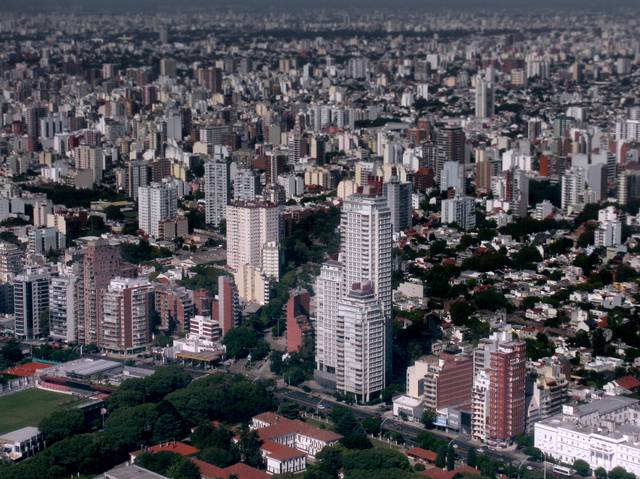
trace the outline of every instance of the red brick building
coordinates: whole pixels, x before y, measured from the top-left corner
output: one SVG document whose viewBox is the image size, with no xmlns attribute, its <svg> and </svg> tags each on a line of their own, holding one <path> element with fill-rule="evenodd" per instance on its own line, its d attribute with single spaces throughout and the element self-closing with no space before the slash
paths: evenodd
<svg viewBox="0 0 640 479">
<path fill-rule="evenodd" d="M 310 297 L 308 291 L 302 290 L 297 292 L 293 292 L 290 296 L 288 301 L 286 310 L 287 332 L 287 352 L 291 353 L 299 351 L 302 345 L 304 337 L 312 333 L 312 329 L 309 320 Z"/>
<path fill-rule="evenodd" d="M 526 344 L 521 341 L 512 341 L 500 345 L 497 351 L 491 352 L 490 361 L 489 411 L 487 421 L 487 438 L 490 444 L 507 444 L 514 437 L 525 432 L 525 383 L 526 361 Z"/>
</svg>

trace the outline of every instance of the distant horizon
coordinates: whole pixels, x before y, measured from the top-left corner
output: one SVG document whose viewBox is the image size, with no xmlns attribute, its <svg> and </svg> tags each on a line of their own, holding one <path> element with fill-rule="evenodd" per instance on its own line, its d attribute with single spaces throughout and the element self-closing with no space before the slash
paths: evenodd
<svg viewBox="0 0 640 479">
<path fill-rule="evenodd" d="M 337 14 L 342 11 L 365 10 L 402 10 L 409 9 L 423 12 L 427 10 L 443 11 L 464 9 L 473 10 L 487 10 L 506 11 L 519 10 L 523 11 L 552 10 L 564 11 L 568 9 L 579 8 L 581 12 L 586 10 L 607 13 L 617 9 L 640 8 L 639 0 L 539 0 L 535 3 L 525 0 L 449 0 L 445 3 L 434 0 L 394 0 L 393 5 L 384 0 L 319 0 L 315 1 L 293 0 L 273 0 L 269 1 L 249 0 L 182 0 L 178 3 L 173 0 L 68 0 L 63 3 L 58 0 L 3 0 L 3 9 L 14 13 L 38 11 L 44 13 L 48 12 L 63 13 L 97 13 L 154 12 L 206 10 L 220 7 L 225 10 L 289 11 L 335 9 Z"/>
</svg>

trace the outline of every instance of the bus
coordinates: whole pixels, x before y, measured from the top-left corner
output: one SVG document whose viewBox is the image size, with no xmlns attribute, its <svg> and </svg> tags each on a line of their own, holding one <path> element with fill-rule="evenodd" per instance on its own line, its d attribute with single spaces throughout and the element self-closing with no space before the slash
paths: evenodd
<svg viewBox="0 0 640 479">
<path fill-rule="evenodd" d="M 557 474 L 562 476 L 569 477 L 573 476 L 574 472 L 572 468 L 565 466 L 558 465 L 554 464 L 552 469 L 553 473 Z"/>
</svg>

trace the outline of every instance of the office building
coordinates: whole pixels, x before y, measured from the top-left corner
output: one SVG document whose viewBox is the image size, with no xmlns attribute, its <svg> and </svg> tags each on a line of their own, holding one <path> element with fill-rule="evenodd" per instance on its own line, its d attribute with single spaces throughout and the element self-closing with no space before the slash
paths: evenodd
<svg viewBox="0 0 640 479">
<path fill-rule="evenodd" d="M 407 368 L 407 395 L 413 398 L 419 398 L 423 400 L 424 407 L 435 410 L 441 408 L 470 405 L 473 382 L 473 358 L 465 354 L 451 354 L 443 352 L 438 355 L 426 356 L 415 361 L 413 365 Z"/>
<path fill-rule="evenodd" d="M 126 356 L 139 354 L 145 351 L 151 344 L 151 330 L 150 319 L 152 295 L 152 287 L 147 278 L 123 278 L 117 277 L 112 279 L 101 297 L 102 309 L 102 317 L 98 345 L 103 350 L 110 354 Z"/>
<path fill-rule="evenodd" d="M 31 254 L 47 255 L 48 254 L 65 248 L 66 242 L 64 235 L 58 232 L 56 228 L 52 227 L 46 228 L 33 228 L 29 231 L 28 238 L 28 246 L 27 250 Z"/>
<path fill-rule="evenodd" d="M 492 117 L 494 114 L 494 88 L 492 84 L 479 76 L 476 78 L 475 95 L 475 116 L 479 119 L 484 119 Z"/>
<path fill-rule="evenodd" d="M 339 330 L 342 334 L 342 350 L 338 357 L 336 373 L 336 388 L 338 392 L 353 397 L 358 401 L 368 402 L 381 393 L 385 386 L 386 363 L 385 324 L 385 316 L 371 283 L 353 283 L 349 293 L 338 304 L 338 316 Z"/>
<path fill-rule="evenodd" d="M 336 261 L 328 261 L 323 264 L 315 283 L 316 301 L 316 331 L 315 335 L 316 345 L 316 376 L 318 380 L 326 384 L 335 386 L 335 376 L 338 355 L 342 350 L 342 340 L 337 333 L 338 329 L 338 304 L 344 295 L 345 284 L 342 264 Z"/>
<path fill-rule="evenodd" d="M 592 470 L 602 468 L 608 471 L 620 467 L 632 474 L 640 474 L 640 446 L 636 439 L 640 424 L 640 407 L 637 399 L 620 396 L 606 397 L 585 404 L 573 405 L 564 405 L 561 412 L 547 419 L 537 422 L 534 426 L 534 446 L 542 451 L 547 456 L 566 464 L 573 464 L 577 459 L 587 462 Z"/>
<path fill-rule="evenodd" d="M 102 148 L 98 147 L 92 147 L 88 145 L 79 145 L 75 151 L 75 164 L 76 170 L 87 170 L 91 172 L 90 176 L 93 183 L 101 183 L 103 172 L 105 168 L 104 155 Z"/>
<path fill-rule="evenodd" d="M 472 197 L 466 197 L 456 196 L 455 198 L 442 200 L 441 205 L 441 222 L 444 224 L 456 224 L 465 231 L 474 229 L 476 224 L 475 201 Z"/>
<path fill-rule="evenodd" d="M 458 162 L 446 161 L 444 163 L 440 178 L 440 191 L 443 192 L 452 189 L 457 194 L 464 195 L 465 191 L 464 164 Z"/>
<path fill-rule="evenodd" d="M 334 384 L 337 389 L 347 391 L 362 401 L 374 394 L 379 383 L 377 378 L 373 381 L 373 375 L 366 378 L 366 387 L 361 383 L 353 383 L 353 376 L 345 377 L 345 361 L 346 349 L 353 346 L 347 339 L 344 320 L 340 318 L 340 305 L 344 299 L 343 313 L 359 300 L 370 309 L 380 308 L 384 319 L 382 329 L 373 329 L 380 337 L 369 336 L 359 342 L 360 351 L 372 351 L 381 344 L 383 349 L 382 362 L 382 389 L 390 373 L 391 359 L 391 252 L 392 238 L 391 215 L 384 197 L 369 197 L 355 194 L 345 199 L 341 217 L 341 263 L 331 261 L 324 264 L 316 283 L 317 300 L 316 319 L 316 353 L 317 379 L 328 385 Z M 351 291 L 355 284 L 367 286 L 358 286 L 359 291 Z M 354 296 L 346 301 L 348 293 Z M 369 371 L 365 374 L 379 374 Z M 372 340 L 376 344 L 367 344 Z M 359 360 L 365 360 L 359 355 Z M 374 307 L 375 302 L 380 303 Z"/>
<path fill-rule="evenodd" d="M 585 173 L 583 168 L 579 167 L 573 167 L 565 172 L 561 179 L 561 208 L 566 211 L 584 203 L 585 187 Z"/>
<path fill-rule="evenodd" d="M 191 320 L 190 324 L 189 335 L 190 338 L 197 337 L 199 340 L 215 342 L 213 341 L 219 341 L 221 337 L 221 332 L 220 325 L 209 316 L 195 315 Z"/>
<path fill-rule="evenodd" d="M 177 192 L 175 187 L 166 181 L 161 183 L 152 183 L 148 186 L 141 186 L 138 190 L 138 221 L 140 229 L 153 238 L 159 238 L 162 236 L 161 231 L 161 224 L 163 221 L 176 218 L 177 212 Z"/>
<path fill-rule="evenodd" d="M 259 271 L 263 270 L 263 259 L 269 258 L 269 264 L 264 264 L 269 269 L 270 276 L 275 273 L 273 262 L 273 250 L 279 244 L 279 214 L 278 209 L 273 203 L 256 201 L 252 202 L 235 202 L 227 206 L 226 220 L 227 224 L 227 265 L 237 271 L 243 265 L 251 265 Z M 269 250 L 265 256 L 265 248 Z M 269 243 L 275 243 L 268 246 Z"/>
<path fill-rule="evenodd" d="M 39 269 L 31 269 L 17 275 L 13 278 L 13 295 L 15 326 L 15 335 L 19 338 L 31 340 L 41 338 L 45 333 L 48 328 L 48 324 L 44 324 L 44 321 L 48 321 L 47 313 L 49 309 L 49 290 L 50 276 L 49 271 L 45 268 Z"/>
<path fill-rule="evenodd" d="M 260 181 L 258 176 L 253 170 L 243 169 L 238 171 L 234 178 L 234 192 L 233 199 L 236 201 L 252 201 L 256 199 L 256 196 L 260 194 Z"/>
<path fill-rule="evenodd" d="M 239 266 L 234 274 L 234 281 L 237 287 L 239 297 L 246 303 L 254 303 L 261 306 L 265 305 L 270 300 L 270 282 L 268 277 L 255 267 L 249 264 L 243 264 Z"/>
<path fill-rule="evenodd" d="M 526 408 L 526 431 L 531 432 L 535 423 L 541 420 L 546 419 L 559 413 L 562 411 L 562 406 L 569 400 L 568 391 L 569 383 L 561 365 L 554 359 L 544 359 L 536 363 L 527 377 Z"/>
<path fill-rule="evenodd" d="M 636 200 L 640 197 L 640 171 L 634 170 L 625 170 L 618 176 L 617 183 L 617 201 L 620 206 L 624 206 Z"/>
<path fill-rule="evenodd" d="M 218 292 L 217 297 L 212 304 L 212 311 L 211 318 L 220 326 L 221 336 L 223 337 L 235 327 L 239 325 L 241 313 L 238 290 L 232 278 L 228 276 L 218 276 Z"/>
<path fill-rule="evenodd" d="M 152 176 L 150 162 L 142 160 L 134 160 L 127 163 L 125 179 L 126 181 L 126 188 L 128 196 L 137 201 L 139 187 L 146 186 L 151 182 Z"/>
<path fill-rule="evenodd" d="M 598 211 L 598 218 L 599 224 L 594 233 L 594 245 L 606 247 L 613 246 L 619 246 L 622 242 L 622 224 L 618 217 L 615 207 L 609 206 Z"/>
<path fill-rule="evenodd" d="M 368 197 L 360 195 L 353 195 L 345 200 L 342 210 L 340 227 L 341 233 L 341 250 L 344 266 L 344 280 L 347 288 L 356 283 L 372 282 L 376 297 L 381 303 L 386 318 L 391 318 L 391 301 L 392 297 L 391 282 L 391 260 L 392 238 L 391 213 L 383 197 Z"/>
<path fill-rule="evenodd" d="M 206 223 L 212 225 L 217 226 L 225 219 L 226 209 L 230 196 L 230 172 L 228 160 L 222 158 L 206 161 L 205 166 L 204 184 L 205 202 L 205 215 Z"/>
<path fill-rule="evenodd" d="M 500 344 L 490 355 L 487 428 L 487 442 L 496 445 L 508 445 L 513 438 L 524 433 L 525 429 L 525 383 L 526 361 L 526 344 L 521 341 L 511 341 Z"/>
<path fill-rule="evenodd" d="M 20 271 L 22 267 L 22 260 L 23 252 L 18 246 L 12 243 L 1 241 L 0 244 L 0 281 L 5 282 L 10 282 L 14 275 Z"/>
<path fill-rule="evenodd" d="M 66 342 L 75 342 L 77 339 L 77 323 L 79 311 L 78 310 L 81 305 L 78 297 L 79 289 L 79 275 L 73 269 L 69 268 L 58 276 L 53 276 L 51 280 L 49 298 L 49 312 L 50 336 L 55 339 Z M 79 270 L 79 264 L 74 269 Z"/>
<path fill-rule="evenodd" d="M 78 320 L 78 343 L 83 344 L 97 343 L 102 320 L 102 295 L 107 288 L 111 280 L 117 276 L 122 275 L 124 265 L 120 255 L 119 246 L 102 239 L 93 239 L 83 247 L 81 294 L 82 300 L 82 315 Z"/>
<path fill-rule="evenodd" d="M 465 164 L 465 134 L 460 126 L 448 125 L 441 126 L 436 129 L 436 145 L 435 170 L 434 170 L 436 181 L 440 181 L 442 169 L 445 162 L 450 161 Z"/>
<path fill-rule="evenodd" d="M 393 233 L 397 233 L 411 226 L 412 222 L 412 206 L 411 202 L 412 188 L 412 183 L 408 182 L 400 182 L 396 176 L 393 176 L 390 181 L 383 184 L 383 192 L 388 207 L 391 213 L 391 221 Z"/>
</svg>

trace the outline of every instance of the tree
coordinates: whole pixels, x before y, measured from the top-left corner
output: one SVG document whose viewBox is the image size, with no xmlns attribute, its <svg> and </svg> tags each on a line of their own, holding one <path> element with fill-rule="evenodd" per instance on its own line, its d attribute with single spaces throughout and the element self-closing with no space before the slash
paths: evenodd
<svg viewBox="0 0 640 479">
<path fill-rule="evenodd" d="M 241 460 L 250 466 L 258 468 L 262 468 L 264 464 L 264 460 L 261 451 L 261 441 L 256 432 L 244 427 L 240 434 L 240 438 L 238 442 L 238 449 Z"/>
<path fill-rule="evenodd" d="M 540 462 L 544 460 L 544 455 L 542 451 L 538 448 L 529 445 L 524 448 L 523 451 L 529 458 L 529 459 L 533 461 Z"/>
<path fill-rule="evenodd" d="M 204 461 L 222 468 L 227 467 L 238 462 L 239 458 L 234 448 L 232 451 L 214 447 L 210 447 L 200 451 L 197 457 Z"/>
<path fill-rule="evenodd" d="M 170 467 L 166 474 L 169 478 L 174 479 L 201 479 L 201 475 L 199 470 L 197 466 L 192 462 L 185 459 L 180 460 L 182 461 L 177 462 Z"/>
<path fill-rule="evenodd" d="M 443 445 L 438 448 L 435 464 L 435 466 L 444 469 L 447 463 L 447 446 Z"/>
<path fill-rule="evenodd" d="M 2 348 L 0 351 L 0 363 L 5 367 L 10 367 L 14 365 L 23 359 L 22 348 L 20 342 L 15 339 L 16 338 L 11 338 Z"/>
<path fill-rule="evenodd" d="M 136 465 L 156 473 L 164 475 L 173 465 L 181 461 L 182 457 L 177 453 L 166 451 L 161 451 L 156 453 L 144 452 L 136 458 Z"/>
<path fill-rule="evenodd" d="M 577 473 L 581 476 L 585 477 L 589 476 L 591 472 L 589 464 L 585 461 L 580 459 L 578 459 L 573 463 L 573 467 Z"/>
<path fill-rule="evenodd" d="M 603 467 L 599 467 L 595 469 L 594 474 L 594 475 L 596 479 L 607 479 L 608 474 L 607 473 L 606 469 L 603 468 Z"/>
<path fill-rule="evenodd" d="M 56 442 L 74 435 L 80 434 L 86 430 L 84 413 L 79 409 L 63 409 L 65 410 L 56 411 L 46 418 L 41 421 L 39 428 L 43 435 L 46 442 L 49 446 Z"/>
<path fill-rule="evenodd" d="M 107 231 L 107 228 L 102 217 L 98 216 L 90 216 L 87 221 L 85 229 L 85 235 L 92 236 L 98 236 Z"/>
<path fill-rule="evenodd" d="M 256 332 L 247 327 L 237 327 L 228 332 L 224 337 L 223 342 L 226 347 L 226 355 L 231 358 L 238 359 L 247 357 L 258 344 L 258 338 Z"/>
<path fill-rule="evenodd" d="M 468 451 L 467 456 L 467 462 L 466 460 L 467 465 L 471 466 L 472 467 L 476 467 L 477 463 L 477 452 L 475 448 L 471 447 Z"/>
<path fill-rule="evenodd" d="M 198 426 L 191 436 L 191 441 L 194 446 L 200 449 L 213 448 L 228 450 L 230 450 L 231 444 L 232 433 L 222 426 L 215 427 L 208 422 Z"/>
<path fill-rule="evenodd" d="M 623 468 L 618 466 L 618 467 L 613 468 L 608 474 L 608 479 L 635 479 L 636 476 L 633 474 L 628 472 Z"/>
<path fill-rule="evenodd" d="M 470 317 L 475 311 L 473 307 L 469 302 L 465 301 L 458 301 L 450 305 L 450 314 L 453 324 L 460 326 L 464 325 Z"/>
<path fill-rule="evenodd" d="M 185 433 L 185 424 L 182 418 L 179 414 L 165 413 L 160 415 L 153 425 L 152 438 L 152 443 L 157 443 L 165 441 L 178 439 Z"/>
<path fill-rule="evenodd" d="M 379 415 L 374 417 L 369 416 L 362 421 L 362 425 L 367 434 L 376 435 L 380 434 L 381 431 L 382 419 Z"/>
<path fill-rule="evenodd" d="M 432 409 L 430 408 L 426 408 L 423 412 L 423 413 L 421 417 L 421 422 L 425 427 L 429 428 L 433 427 L 433 423 L 434 423 L 437 417 L 437 416 L 436 412 Z"/>
<path fill-rule="evenodd" d="M 110 205 L 104 209 L 104 212 L 108 220 L 118 221 L 122 221 L 124 219 L 124 215 L 118 207 L 113 205 Z"/>
<path fill-rule="evenodd" d="M 455 450 L 452 443 L 449 443 L 447 450 L 447 455 L 446 466 L 447 470 L 452 471 L 455 467 Z"/>
<path fill-rule="evenodd" d="M 291 402 L 282 402 L 278 408 L 277 413 L 289 419 L 299 419 L 300 410 L 298 404 Z"/>
</svg>

